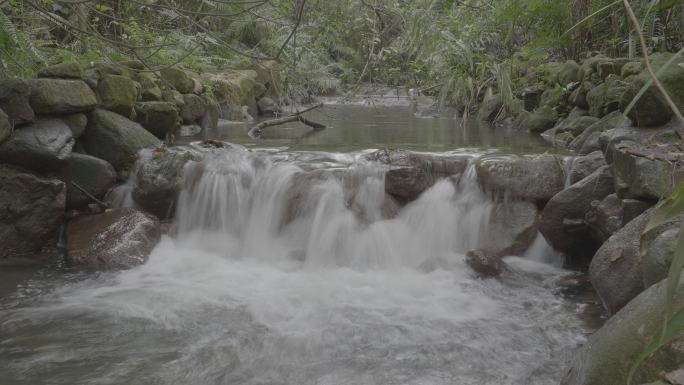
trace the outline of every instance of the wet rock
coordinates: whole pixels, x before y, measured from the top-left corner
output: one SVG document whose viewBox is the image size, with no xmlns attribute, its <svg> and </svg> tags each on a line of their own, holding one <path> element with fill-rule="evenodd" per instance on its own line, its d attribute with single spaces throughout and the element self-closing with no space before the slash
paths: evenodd
<svg viewBox="0 0 684 385">
<path fill-rule="evenodd" d="M 140 102 L 135 105 L 136 115 L 136 121 L 142 125 L 146 129 L 158 138 L 163 139 L 169 134 L 176 132 L 178 127 L 178 111 L 175 104 L 166 102 Z"/>
<path fill-rule="evenodd" d="M 651 341 L 661 331 L 665 313 L 665 284 L 661 282 L 642 293 L 616 314 L 599 330 L 591 336 L 586 344 L 574 353 L 567 372 L 560 385 L 624 385 L 630 368 Z M 659 379 L 661 373 L 678 369 L 684 360 L 684 334 L 648 358 L 636 373 L 635 383 L 645 383 Z M 684 283 L 681 283 L 675 297 L 675 308 L 684 308 Z"/>
<path fill-rule="evenodd" d="M 484 236 L 482 247 L 492 254 L 499 256 L 521 255 L 527 250 L 534 240 L 538 232 L 539 226 L 539 214 L 535 204 L 530 202 L 520 201 L 513 201 L 511 202 L 502 202 L 495 205 L 492 210 L 487 228 L 487 232 Z"/>
<path fill-rule="evenodd" d="M 72 153 L 67 160 L 66 165 L 57 172 L 57 177 L 65 183 L 67 187 L 67 199 L 66 201 L 67 209 L 74 209 L 84 207 L 93 202 L 91 198 L 82 193 L 79 189 L 72 185 L 72 181 L 96 198 L 101 199 L 105 194 L 116 182 L 116 173 L 113 167 L 107 161 L 91 156 L 82 154 Z"/>
<path fill-rule="evenodd" d="M 630 123 L 628 119 L 618 111 L 614 111 L 604 117 L 586 128 L 579 136 L 570 143 L 569 148 L 574 151 L 580 154 L 587 154 L 601 149 L 600 142 L 600 138 L 602 133 L 608 130 L 622 127 Z"/>
<path fill-rule="evenodd" d="M 33 122 L 34 118 L 34 112 L 29 103 L 29 99 L 31 92 L 31 86 L 26 80 L 20 79 L 9 79 L 0 81 L 0 108 L 7 114 L 9 121 L 12 126 L 16 126 Z"/>
<path fill-rule="evenodd" d="M 497 277 L 507 270 L 506 264 L 497 256 L 481 250 L 477 250 L 473 251 L 469 251 L 466 255 L 465 260 L 469 267 L 471 267 L 478 276 L 482 278 L 490 278 Z"/>
<path fill-rule="evenodd" d="M 28 81 L 31 87 L 30 104 L 33 109 L 37 114 L 52 115 L 61 115 L 82 112 L 87 112 L 93 110 L 97 104 L 97 100 L 94 93 L 85 82 L 78 80 L 48 79 L 34 79 Z"/>
<path fill-rule="evenodd" d="M 160 71 L 160 74 L 163 81 L 170 85 L 176 90 L 182 94 L 192 94 L 195 87 L 195 83 L 191 77 L 184 71 L 180 69 L 172 67 L 168 67 L 170 68 L 165 68 Z"/>
<path fill-rule="evenodd" d="M 569 181 L 571 185 L 574 184 L 587 177 L 606 164 L 603 153 L 600 151 L 596 151 L 586 155 L 577 157 L 571 160 L 571 165 L 569 175 Z"/>
<path fill-rule="evenodd" d="M 54 119 L 41 119 L 32 124 L 17 129 L 12 136 L 0 145 L 0 162 L 14 164 L 32 170 L 40 171 L 53 170 L 65 165 L 67 159 L 72 152 L 75 141 L 68 126 L 60 120 Z"/>
<path fill-rule="evenodd" d="M 126 77 L 117 75 L 105 75 L 98 84 L 97 93 L 100 103 L 100 107 L 119 114 L 126 117 L 132 117 L 134 110 L 134 106 L 139 92 L 137 83 Z"/>
<path fill-rule="evenodd" d="M 655 85 L 651 85 L 647 90 L 639 99 L 631 110 L 629 111 L 628 115 L 639 127 L 651 127 L 661 125 L 667 123 L 674 115 L 662 94 Z M 684 67 L 678 64 L 683 62 L 681 58 L 658 74 L 658 78 L 674 102 L 681 110 L 684 105 Z M 620 109 L 624 111 L 644 85 L 650 80 L 649 72 L 644 70 L 634 78 L 621 99 L 620 105 Z M 657 72 L 672 55 L 654 55 L 652 62 Z"/>
<path fill-rule="evenodd" d="M 600 201 L 595 201 L 591 203 L 591 208 L 585 216 L 585 220 L 590 227 L 592 233 L 595 239 L 604 242 L 629 222 L 640 215 L 653 205 L 647 202 L 631 199 L 621 199 L 615 194 L 610 194 Z"/>
<path fill-rule="evenodd" d="M 64 183 L 56 179 L 48 179 L 39 177 L 9 165 L 0 164 L 0 238 L 2 242 L 0 249 L 0 259 L 15 258 L 36 257 L 44 247 L 55 247 L 65 208 L 66 192 Z"/>
<path fill-rule="evenodd" d="M 43 78 L 51 78 L 74 79 L 82 79 L 85 75 L 83 67 L 77 62 L 65 62 L 47 67 L 43 69 L 38 72 L 38 77 Z"/>
<path fill-rule="evenodd" d="M 558 74 L 558 80 L 560 85 L 564 87 L 572 83 L 580 81 L 580 67 L 578 63 L 573 60 L 569 60 L 564 63 L 561 67 Z"/>
<path fill-rule="evenodd" d="M 13 129 L 8 119 L 8 117 L 0 108 L 0 144 L 11 135 Z"/>
<path fill-rule="evenodd" d="M 503 100 L 501 94 L 493 94 L 486 96 L 480 105 L 478 113 L 478 119 L 482 121 L 493 122 L 497 117 L 501 111 L 503 107 Z"/>
<path fill-rule="evenodd" d="M 123 208 L 110 210 L 102 214 L 91 215 L 78 217 L 68 222 L 66 229 L 66 253 L 65 258 L 68 264 L 72 266 L 99 269 L 128 269 L 145 263 L 161 236 L 160 224 L 157 218 L 147 213 L 132 209 Z"/>
<path fill-rule="evenodd" d="M 181 106 L 180 115 L 183 120 L 183 124 L 190 125 L 188 124 L 199 123 L 204 116 L 207 112 L 208 104 L 206 100 L 200 96 L 193 94 L 187 94 L 183 95 L 184 102 L 182 108 Z"/>
<path fill-rule="evenodd" d="M 118 171 L 129 169 L 135 162 L 138 151 L 144 148 L 160 145 L 160 141 L 141 126 L 113 112 L 98 109 L 89 115 L 87 131 L 80 140 L 89 154 L 108 161 Z"/>
<path fill-rule="evenodd" d="M 155 152 L 141 165 L 136 175 L 133 193 L 134 200 L 144 209 L 163 219 L 171 218 L 175 211 L 175 204 L 182 186 L 184 166 L 190 161 L 197 161 L 201 158 L 199 154 L 189 149 L 177 147 Z"/>
<path fill-rule="evenodd" d="M 563 160 L 552 155 L 518 156 L 510 156 L 492 155 L 479 158 L 475 163 L 479 182 L 483 189 L 490 192 L 506 194 L 526 200 L 546 202 L 564 188 L 565 178 L 562 164 Z"/>
<path fill-rule="evenodd" d="M 468 157 L 462 156 L 448 156 L 416 153 L 407 151 L 386 151 L 382 150 L 370 155 L 369 159 L 375 160 L 391 166 L 385 176 L 385 191 L 403 203 L 414 200 L 426 190 L 433 186 L 439 179 L 454 177 L 458 177 L 464 173 L 468 164 Z"/>
<path fill-rule="evenodd" d="M 590 210 L 592 201 L 602 199 L 613 192 L 614 184 L 612 175 L 608 166 L 603 166 L 588 177 L 574 184 L 555 195 L 546 205 L 541 213 L 540 231 L 549 244 L 556 250 L 564 253 L 574 259 L 589 260 L 601 244 L 594 239 L 589 228 L 584 221 L 586 213 Z"/>
</svg>

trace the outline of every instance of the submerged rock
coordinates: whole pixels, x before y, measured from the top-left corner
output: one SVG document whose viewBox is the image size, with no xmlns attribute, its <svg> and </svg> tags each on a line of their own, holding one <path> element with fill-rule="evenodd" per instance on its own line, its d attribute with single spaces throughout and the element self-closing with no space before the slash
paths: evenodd
<svg viewBox="0 0 684 385">
<path fill-rule="evenodd" d="M 471 267 L 478 276 L 482 278 L 490 278 L 497 277 L 507 270 L 506 264 L 502 260 L 500 257 L 481 250 L 476 250 L 467 252 L 465 260 L 467 264 Z"/>
<path fill-rule="evenodd" d="M 599 330 L 591 336 L 586 344 L 573 354 L 567 373 L 560 385 L 624 385 L 631 367 L 650 342 L 661 331 L 666 311 L 665 296 L 665 281 L 653 286 L 634 299 L 615 315 Z M 644 383 L 654 381 L 660 378 L 661 373 L 678 369 L 684 360 L 684 333 L 673 341 L 647 358 L 636 373 L 634 383 Z M 684 279 L 675 294 L 674 308 L 684 308 Z"/>
<path fill-rule="evenodd" d="M 113 112 L 98 109 L 89 116 L 87 129 L 81 140 L 88 153 L 107 161 L 118 171 L 129 169 L 135 162 L 139 149 L 160 145 L 160 141 L 153 135 L 138 124 L 129 120 L 124 117 Z"/>
<path fill-rule="evenodd" d="M 486 191 L 511 195 L 525 200 L 546 202 L 563 189 L 565 184 L 563 165 L 564 160 L 552 155 L 518 156 L 509 156 L 493 155 L 480 157 L 476 162 L 476 167 L 479 183 Z"/>
<path fill-rule="evenodd" d="M 65 209 L 66 191 L 64 183 L 56 179 L 48 179 L 39 177 L 12 166 L 0 164 L 0 238 L 2 242 L 0 249 L 0 259 L 34 257 L 38 255 L 43 247 L 56 245 L 57 240 Z"/>
<path fill-rule="evenodd" d="M 63 121 L 55 119 L 42 119 L 34 123 L 17 129 L 12 136 L 0 145 L 0 162 L 14 164 L 32 170 L 43 171 L 56 169 L 65 165 L 67 159 L 72 152 L 75 142 L 70 129 Z"/>
<path fill-rule="evenodd" d="M 39 114 L 52 115 L 59 115 L 92 111 L 98 102 L 94 93 L 85 82 L 78 80 L 48 79 L 34 79 L 28 81 L 31 87 L 30 104 L 34 111 Z"/>
<path fill-rule="evenodd" d="M 110 210 L 101 214 L 78 217 L 68 222 L 66 229 L 66 261 L 71 266 L 101 269 L 125 269 L 144 264 L 161 237 L 161 231 L 158 219 L 151 215 L 134 209 L 123 208 Z"/>
<path fill-rule="evenodd" d="M 184 168 L 187 162 L 200 160 L 200 156 L 197 152 L 183 148 L 171 148 L 161 151 L 154 151 L 150 158 L 141 165 L 135 177 L 133 196 L 134 200 L 144 209 L 163 219 L 169 218 L 173 215 L 177 198 L 182 186 Z"/>
<path fill-rule="evenodd" d="M 31 86 L 26 80 L 20 79 L 10 79 L 0 81 L 0 108 L 7 114 L 10 124 L 14 126 L 25 124 L 33 122 L 35 116 L 34 112 L 29 103 L 31 91 Z"/>
</svg>

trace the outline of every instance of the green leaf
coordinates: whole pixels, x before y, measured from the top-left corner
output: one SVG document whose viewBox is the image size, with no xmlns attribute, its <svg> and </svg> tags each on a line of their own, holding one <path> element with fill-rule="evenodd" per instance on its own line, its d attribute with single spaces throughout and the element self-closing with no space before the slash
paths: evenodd
<svg viewBox="0 0 684 385">
<path fill-rule="evenodd" d="M 667 282 L 667 300 L 668 310 L 672 310 L 671 309 L 677 289 L 679 286 L 681 274 L 684 269 L 684 226 L 681 226 L 676 240 L 673 258 L 668 275 Z"/>
<path fill-rule="evenodd" d="M 602 8 L 591 14 L 573 26 L 560 36 L 564 37 L 587 23 L 592 19 L 598 15 L 622 3 L 622 0 L 618 0 Z"/>
</svg>

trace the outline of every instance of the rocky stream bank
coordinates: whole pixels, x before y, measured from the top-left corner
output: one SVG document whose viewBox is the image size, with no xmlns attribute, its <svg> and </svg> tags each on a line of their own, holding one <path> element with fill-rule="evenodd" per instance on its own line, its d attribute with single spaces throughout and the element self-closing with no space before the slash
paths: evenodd
<svg viewBox="0 0 684 385">
<path fill-rule="evenodd" d="M 388 219 L 442 179 L 458 184 L 474 171 L 477 185 L 495 201 L 482 249 L 468 254 L 469 265 L 493 276 L 507 269 L 499 257 L 524 254 L 540 233 L 554 249 L 565 254 L 567 267 L 587 269 L 592 283 L 611 318 L 574 356 L 562 385 L 623 385 L 628 368 L 658 330 L 665 312 L 662 291 L 675 237 L 684 217 L 677 218 L 646 233 L 642 232 L 656 205 L 684 179 L 680 149 L 671 113 L 651 87 L 626 117 L 622 112 L 647 79 L 640 62 L 593 56 L 580 63 L 553 64 L 541 69 L 543 82 L 519 93 L 519 108 L 504 122 L 518 129 L 538 132 L 554 144 L 569 149 L 570 155 L 433 154 L 383 150 L 364 155 L 363 161 L 384 165 L 385 198 L 382 215 Z M 192 146 L 168 146 L 180 132 L 215 127 L 219 117 L 233 120 L 274 111 L 278 80 L 276 65 L 223 73 L 198 74 L 171 67 L 154 75 L 135 63 L 92 65 L 85 69 L 75 63 L 66 63 L 44 69 L 38 79 L 0 81 L 0 233 L 4 246 L 0 252 L 0 263 L 44 263 L 46 258 L 62 255 L 69 266 L 93 269 L 122 269 L 143 264 L 165 231 L 171 231 L 179 192 L 193 190 L 191 175 L 202 175 L 202 160 L 208 154 L 248 150 L 222 142 L 207 142 Z M 302 186 L 327 178 L 342 179 L 346 196 L 359 195 L 353 174 L 343 170 L 303 169 L 293 177 L 284 222 L 294 221 L 307 206 Z M 684 363 L 684 335 L 650 358 L 636 375 L 640 384 L 667 379 L 662 375 L 675 372 Z M 679 105 L 684 105 L 684 68 L 675 65 L 664 74 L 664 82 Z M 490 95 L 482 101 L 480 118 L 493 121 L 506 114 L 500 95 Z M 122 199 L 130 199 L 134 208 L 116 208 Z M 684 284 L 676 300 L 684 304 Z M 362 216 L 363 208 L 349 207 Z M 670 374 L 669 380 L 674 385 L 679 381 Z M 656 58 L 661 65 L 667 58 Z"/>
</svg>

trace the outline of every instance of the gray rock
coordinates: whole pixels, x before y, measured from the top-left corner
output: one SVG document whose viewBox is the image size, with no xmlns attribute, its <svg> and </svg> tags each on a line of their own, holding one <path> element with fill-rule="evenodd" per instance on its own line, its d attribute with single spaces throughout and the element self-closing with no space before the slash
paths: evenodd
<svg viewBox="0 0 684 385">
<path fill-rule="evenodd" d="M 82 113 L 77 114 L 73 114 L 60 117 L 60 119 L 68 125 L 72 132 L 72 136 L 77 139 L 84 133 L 87 126 L 87 116 Z"/>
<path fill-rule="evenodd" d="M 621 68 L 621 72 L 620 74 L 623 79 L 625 79 L 631 76 L 640 74 L 643 71 L 644 67 L 642 63 L 638 61 L 634 61 L 632 62 L 627 63 Z"/>
<path fill-rule="evenodd" d="M 29 99 L 31 92 L 31 88 L 30 83 L 22 79 L 10 79 L 0 81 L 0 108 L 7 114 L 9 121 L 12 126 L 20 125 L 29 123 L 33 121 L 35 117 L 34 112 L 29 103 Z"/>
<path fill-rule="evenodd" d="M 11 135 L 13 129 L 8 119 L 8 117 L 0 108 L 0 144 Z"/>
<path fill-rule="evenodd" d="M 272 116 L 276 114 L 281 112 L 281 111 L 276 102 L 272 99 L 268 97 L 263 97 L 257 101 L 257 106 L 260 114 L 266 116 Z"/>
<path fill-rule="evenodd" d="M 47 179 L 39 177 L 9 165 L 0 164 L 0 237 L 2 244 L 0 251 L 0 259 L 13 258 L 30 258 L 38 256 L 43 248 L 56 245 L 57 240 L 65 209 L 66 192 L 64 183 L 56 179 Z"/>
<path fill-rule="evenodd" d="M 80 208 L 94 202 L 71 183 L 72 181 L 84 189 L 91 195 L 99 199 L 101 199 L 105 194 L 116 182 L 116 172 L 112 166 L 107 161 L 84 154 L 72 153 L 67 160 L 66 166 L 60 169 L 55 175 L 67 185 L 67 199 L 66 204 L 68 209 Z"/>
<path fill-rule="evenodd" d="M 662 282 L 651 287 L 633 300 L 619 312 L 609 319 L 603 327 L 591 336 L 586 344 L 574 353 L 568 370 L 560 385 L 625 385 L 629 370 L 648 344 L 661 331 L 666 312 L 665 297 L 665 286 Z M 679 368 L 684 359 L 684 334 L 649 357 L 635 374 L 634 383 L 645 383 L 659 379 L 662 372 L 667 372 Z M 675 294 L 675 308 L 684 308 L 684 279 Z"/>
<path fill-rule="evenodd" d="M 596 151 L 586 155 L 577 157 L 570 160 L 571 164 L 570 166 L 569 179 L 570 185 L 574 184 L 587 177 L 606 164 L 604 156 L 601 151 Z"/>
<path fill-rule="evenodd" d="M 652 203 L 631 199 L 621 199 L 615 194 L 610 194 L 600 201 L 595 201 L 591 203 L 591 208 L 587 213 L 585 220 L 589 226 L 594 237 L 599 241 L 604 242 L 625 225 L 651 207 Z"/>
<path fill-rule="evenodd" d="M 181 108 L 180 113 L 183 120 L 183 123 L 187 125 L 200 122 L 207 112 L 208 104 L 206 100 L 200 96 L 193 94 L 184 94 L 183 97 L 184 102 Z"/>
<path fill-rule="evenodd" d="M 478 113 L 478 119 L 482 121 L 493 122 L 501 111 L 503 107 L 503 100 L 500 94 L 494 94 L 486 96 L 480 105 Z"/>
<path fill-rule="evenodd" d="M 574 151 L 580 154 L 587 154 L 601 149 L 600 142 L 600 137 L 602 133 L 608 130 L 622 127 L 630 123 L 628 119 L 618 111 L 614 111 L 588 127 L 574 140 L 570 143 L 569 148 Z"/>
<path fill-rule="evenodd" d="M 565 184 L 565 179 L 563 167 L 563 160 L 552 155 L 515 156 L 489 155 L 482 157 L 476 161 L 476 168 L 479 182 L 485 191 L 506 194 L 526 200 L 546 202 L 563 189 Z"/>
<path fill-rule="evenodd" d="M 467 265 L 470 266 L 477 275 L 482 278 L 491 278 L 500 276 L 503 272 L 507 270 L 506 264 L 497 256 L 481 250 L 476 250 L 467 252 L 465 260 Z"/>
<path fill-rule="evenodd" d="M 135 107 L 136 113 L 136 121 L 142 125 L 146 129 L 157 137 L 163 139 L 169 134 L 176 132 L 178 127 L 178 111 L 175 104 L 167 102 L 138 102 Z"/>
<path fill-rule="evenodd" d="M 0 145 L 0 162 L 14 164 L 32 170 L 40 171 L 53 170 L 65 165 L 67 159 L 72 151 L 75 141 L 68 126 L 60 120 L 54 119 L 42 119 L 16 130 L 12 136 Z"/>
<path fill-rule="evenodd" d="M 83 67 L 77 62 L 65 62 L 47 67 L 43 69 L 38 72 L 38 77 L 43 78 L 54 78 L 77 79 L 82 79 L 85 75 Z"/>
<path fill-rule="evenodd" d="M 679 228 L 673 227 L 661 233 L 651 241 L 643 242 L 642 247 L 642 265 L 643 270 L 642 275 L 644 287 L 648 287 L 666 278 L 668 274 L 674 255 L 676 239 L 679 232 Z"/>
<path fill-rule="evenodd" d="M 127 170 L 134 164 L 139 150 L 145 148 L 159 145 L 160 141 L 140 125 L 112 112 L 98 109 L 91 113 L 88 119 L 88 127 L 81 140 L 87 152 L 92 155 L 107 161 L 118 171 Z"/>
<path fill-rule="evenodd" d="M 161 231 L 158 219 L 150 214 L 133 209 L 123 208 L 110 210 L 102 214 L 78 217 L 68 222 L 66 229 L 66 261 L 70 266 L 98 269 L 127 269 L 144 264 L 161 237 Z"/>
<path fill-rule="evenodd" d="M 595 240 L 588 226 L 584 221 L 586 214 L 590 210 L 592 201 L 602 199 L 613 192 L 614 184 L 612 175 L 608 166 L 603 166 L 592 174 L 555 195 L 546 205 L 541 213 L 540 231 L 549 244 L 556 250 L 560 251 L 572 258 L 588 260 L 601 244 Z"/>
<path fill-rule="evenodd" d="M 414 200 L 420 196 L 423 192 L 431 187 L 440 179 L 460 176 L 466 169 L 468 162 L 468 158 L 463 156 L 445 156 L 416 153 L 402 150 L 396 151 L 388 151 L 382 150 L 372 154 L 368 158 L 392 166 L 385 176 L 385 191 L 389 194 L 403 203 Z"/>
<path fill-rule="evenodd" d="M 34 79 L 28 81 L 31 87 L 30 104 L 33 109 L 37 114 L 52 115 L 61 115 L 82 112 L 87 112 L 93 110 L 97 103 L 96 97 L 94 93 L 85 82 L 78 80 L 46 79 Z"/>
<path fill-rule="evenodd" d="M 140 166 L 136 175 L 133 193 L 134 200 L 144 209 L 163 219 L 171 218 L 175 211 L 175 204 L 182 186 L 184 166 L 190 161 L 197 161 L 202 157 L 193 150 L 177 147 L 156 152 Z"/>
<path fill-rule="evenodd" d="M 100 81 L 97 88 L 97 94 L 101 108 L 114 112 L 129 118 L 133 115 L 135 103 L 139 92 L 139 84 L 126 77 L 118 75 L 105 75 Z"/>
<path fill-rule="evenodd" d="M 569 60 L 562 65 L 558 74 L 558 80 L 560 85 L 564 87 L 572 83 L 580 81 L 580 67 L 578 63 L 573 60 Z"/>
<path fill-rule="evenodd" d="M 549 106 L 542 106 L 529 113 L 525 111 L 516 118 L 515 126 L 519 129 L 529 130 L 530 132 L 539 133 L 546 131 L 554 127 L 559 118 L 557 112 Z"/>
</svg>

